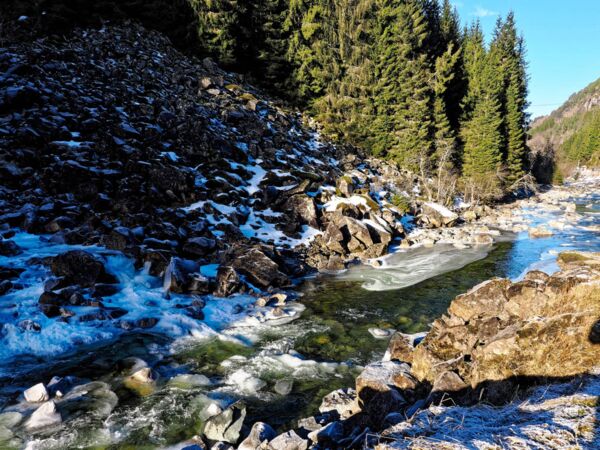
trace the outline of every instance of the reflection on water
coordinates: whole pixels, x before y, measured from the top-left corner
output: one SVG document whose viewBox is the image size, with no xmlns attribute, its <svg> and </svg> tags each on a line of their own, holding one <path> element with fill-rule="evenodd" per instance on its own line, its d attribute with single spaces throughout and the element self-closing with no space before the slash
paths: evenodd
<svg viewBox="0 0 600 450">
<path fill-rule="evenodd" d="M 104 423 L 79 422 L 54 435 L 56 446 L 48 442 L 47 448 L 67 448 L 66 442 L 86 446 L 106 444 L 107 448 L 154 448 L 176 443 L 197 433 L 197 409 L 205 398 L 243 398 L 249 406 L 248 422 L 261 420 L 281 429 L 294 425 L 297 418 L 314 414 L 323 396 L 336 388 L 351 386 L 361 366 L 381 357 L 387 345 L 386 340 L 374 339 L 368 328 L 388 328 L 410 333 L 426 331 L 432 321 L 444 313 L 453 297 L 494 276 L 517 279 L 529 268 L 539 268 L 552 272 L 556 255 L 564 249 L 600 250 L 600 234 L 583 227 L 600 223 L 600 216 L 596 205 L 577 207 L 584 218 L 580 225 L 557 232 L 552 238 L 529 239 L 526 233 L 505 235 L 494 246 L 460 249 L 447 245 L 415 249 L 384 258 L 382 267 L 356 267 L 339 276 L 321 276 L 304 282 L 300 288 L 306 308 L 300 319 L 292 323 L 258 331 L 252 347 L 217 339 L 174 348 L 168 338 L 148 334 L 122 336 L 108 346 L 61 358 L 27 376 L 0 379 L 0 401 L 12 399 L 14 392 L 53 375 L 73 375 L 94 379 L 110 380 L 117 359 L 134 355 L 147 360 L 161 376 L 163 383 L 154 395 L 141 399 L 119 392 L 120 405 Z M 186 390 L 167 385 L 166 380 L 180 373 L 199 373 L 211 378 L 211 386 Z M 260 391 L 248 393 L 235 380 L 263 381 Z M 282 380 L 291 383 L 291 391 L 285 395 L 277 393 L 276 383 Z M 36 360 L 22 361 L 23 368 L 34 365 Z M 548 213 L 545 218 L 537 216 L 534 224 L 558 213 Z"/>
</svg>

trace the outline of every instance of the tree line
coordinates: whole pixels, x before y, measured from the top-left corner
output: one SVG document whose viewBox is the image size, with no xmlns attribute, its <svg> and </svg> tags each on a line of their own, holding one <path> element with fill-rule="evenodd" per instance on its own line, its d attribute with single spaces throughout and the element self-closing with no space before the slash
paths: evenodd
<svg viewBox="0 0 600 450">
<path fill-rule="evenodd" d="M 458 183 L 467 197 L 493 197 L 516 187 L 527 171 L 527 80 L 524 41 L 517 31 L 513 13 L 498 19 L 490 44 L 486 45 L 482 29 L 477 22 L 463 29 L 457 11 L 445 0 L 441 4 L 436 0 L 192 0 L 192 6 L 198 12 L 200 41 L 206 43 L 206 51 L 227 66 L 249 73 L 254 80 L 311 111 L 330 136 L 394 161 L 403 167 L 435 180 L 430 195 L 439 200 L 447 200 L 450 188 Z"/>
</svg>

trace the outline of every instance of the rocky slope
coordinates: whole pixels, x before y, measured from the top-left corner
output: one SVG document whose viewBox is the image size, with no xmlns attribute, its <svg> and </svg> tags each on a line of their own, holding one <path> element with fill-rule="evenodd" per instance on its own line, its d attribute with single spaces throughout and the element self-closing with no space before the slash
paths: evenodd
<svg viewBox="0 0 600 450">
<path fill-rule="evenodd" d="M 578 164 L 584 165 L 591 162 L 596 162 L 597 155 L 579 154 L 582 144 L 565 146 L 568 141 L 576 139 L 580 133 L 586 133 L 588 129 L 596 119 L 600 105 L 600 80 L 596 80 L 582 90 L 574 94 L 561 106 L 549 115 L 538 118 L 531 124 L 531 137 L 528 144 L 532 151 L 532 157 L 534 161 L 534 170 L 539 179 L 546 182 L 552 181 L 553 161 L 560 160 L 565 171 L 569 171 Z"/>
<path fill-rule="evenodd" d="M 242 290 L 284 286 L 311 267 L 339 269 L 352 259 L 382 256 L 391 240 L 403 235 L 402 217 L 411 207 L 408 196 L 418 184 L 413 177 L 377 160 L 369 160 L 321 140 L 317 131 L 296 113 L 284 111 L 234 74 L 223 72 L 209 60 L 195 61 L 182 55 L 161 35 L 132 24 L 75 32 L 64 39 L 50 38 L 8 45 L 2 53 L 0 117 L 1 228 L 6 239 L 14 226 L 32 233 L 52 234 L 52 241 L 73 244 L 96 244 L 126 253 L 156 276 L 170 271 L 168 279 L 172 291 L 227 295 Z M 217 280 L 192 280 L 200 264 L 221 264 Z M 392 204 L 392 198 L 401 198 L 401 209 Z M 318 243 L 306 252 L 312 239 Z"/>
</svg>

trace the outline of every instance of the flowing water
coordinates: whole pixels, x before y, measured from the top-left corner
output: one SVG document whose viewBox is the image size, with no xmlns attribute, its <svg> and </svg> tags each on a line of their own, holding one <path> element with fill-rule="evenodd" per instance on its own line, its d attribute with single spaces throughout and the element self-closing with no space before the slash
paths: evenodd
<svg viewBox="0 0 600 450">
<path fill-rule="evenodd" d="M 72 327 L 44 319 L 35 312 L 45 273 L 42 268 L 25 264 L 28 257 L 55 254 L 65 250 L 64 246 L 41 241 L 38 237 L 22 234 L 15 238 L 27 253 L 11 263 L 27 269 L 22 275 L 23 289 L 0 298 L 0 318 L 4 323 L 0 352 L 0 406 L 14 404 L 22 390 L 38 382 L 48 382 L 52 376 L 70 376 L 107 383 L 118 396 L 118 404 L 109 414 L 111 397 L 103 389 L 81 407 L 86 413 L 73 413 L 61 426 L 31 435 L 18 427 L 9 435 L 3 435 L 3 419 L 0 415 L 0 448 L 104 448 L 111 449 L 172 447 L 197 433 L 208 403 L 215 402 L 225 405 L 241 397 L 248 404 L 249 423 L 259 419 L 281 429 L 294 425 L 296 419 L 316 413 L 322 397 L 336 388 L 352 386 L 360 367 L 383 356 L 388 340 L 374 338 L 373 329 L 419 333 L 427 330 L 431 322 L 445 311 L 450 301 L 457 295 L 494 276 L 518 279 L 528 268 L 556 271 L 555 258 L 559 251 L 569 249 L 600 251 L 600 234 L 585 227 L 600 224 L 600 195 L 577 199 L 581 221 L 549 238 L 530 239 L 526 233 L 503 233 L 493 246 L 459 249 L 447 244 L 396 252 L 384 259 L 380 267 L 358 266 L 338 275 L 320 276 L 304 281 L 297 289 L 303 296 L 293 305 L 288 320 L 261 322 L 249 319 L 243 311 L 253 299 L 242 296 L 227 300 L 209 299 L 204 323 L 191 323 L 173 305 L 179 299 L 164 299 L 159 280 L 134 270 L 130 260 L 97 247 L 91 250 L 107 257 L 108 269 L 117 274 L 124 289 L 111 300 L 114 306 L 127 305 L 133 318 L 156 316 L 162 318 L 152 332 L 130 333 L 93 323 Z M 144 359 L 160 377 L 154 389 L 135 392 L 124 387 L 116 368 L 120 359 L 133 356 Z M 43 321 L 41 332 L 19 332 L 7 306 L 19 302 L 20 315 Z M 533 209 L 525 212 L 534 225 L 564 214 Z"/>
</svg>

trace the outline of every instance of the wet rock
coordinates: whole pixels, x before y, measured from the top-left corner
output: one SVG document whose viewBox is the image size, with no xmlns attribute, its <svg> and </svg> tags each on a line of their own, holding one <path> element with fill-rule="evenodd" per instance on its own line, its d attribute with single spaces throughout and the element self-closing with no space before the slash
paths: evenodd
<svg viewBox="0 0 600 450">
<path fill-rule="evenodd" d="M 257 248 L 253 248 L 234 259 L 231 266 L 238 272 L 246 277 L 248 281 L 258 288 L 279 287 L 290 285 L 288 277 L 279 270 L 278 264 Z"/>
<path fill-rule="evenodd" d="M 165 271 L 163 282 L 163 287 L 166 292 L 182 293 L 187 292 L 191 277 L 189 269 L 190 269 L 189 265 L 185 263 L 185 261 L 180 258 L 172 257 Z"/>
<path fill-rule="evenodd" d="M 308 446 L 308 440 L 303 439 L 297 434 L 292 430 L 287 432 L 279 435 L 270 442 L 268 448 L 271 450 L 307 450 Z"/>
<path fill-rule="evenodd" d="M 357 413 L 359 410 L 357 402 L 356 390 L 349 388 L 344 389 L 339 389 L 330 393 L 324 397 L 320 406 L 319 405 L 319 410 L 321 413 L 336 412 L 339 418 L 346 419 Z"/>
<path fill-rule="evenodd" d="M 92 254 L 81 250 L 72 250 L 54 257 L 50 259 L 50 268 L 53 274 L 58 277 L 64 277 L 67 283 L 79 285 L 83 287 L 88 287 L 92 286 L 97 282 L 114 283 L 118 281 L 111 275 L 107 273 L 102 262 Z"/>
<path fill-rule="evenodd" d="M 290 394 L 293 388 L 293 380 L 283 379 L 284 380 L 279 380 L 275 383 L 274 390 L 277 394 L 284 396 L 285 396 Z"/>
<path fill-rule="evenodd" d="M 221 413 L 210 418 L 206 421 L 203 432 L 207 439 L 215 441 L 222 441 L 234 444 L 238 441 L 240 434 L 246 415 L 246 408 L 244 404 L 240 402 L 236 402 Z"/>
<path fill-rule="evenodd" d="M 276 434 L 273 428 L 269 425 L 265 423 L 261 422 L 257 422 L 253 425 L 248 437 L 242 441 L 238 447 L 238 450 L 255 450 L 266 447 L 269 441 L 275 438 Z"/>
<path fill-rule="evenodd" d="M 59 425 L 62 421 L 61 414 L 57 411 L 55 402 L 51 400 L 42 404 L 39 408 L 34 411 L 26 422 L 25 427 L 29 430 L 36 430 Z"/>
<path fill-rule="evenodd" d="M 543 226 L 538 226 L 540 227 L 530 228 L 528 233 L 531 238 L 540 238 L 549 237 L 553 236 L 554 233 L 550 230 L 546 228 Z"/>
<path fill-rule="evenodd" d="M 0 256 L 14 256 L 18 255 L 22 253 L 22 251 L 18 245 L 12 240 L 0 239 Z"/>
</svg>

